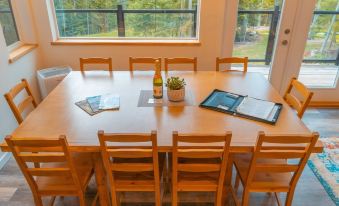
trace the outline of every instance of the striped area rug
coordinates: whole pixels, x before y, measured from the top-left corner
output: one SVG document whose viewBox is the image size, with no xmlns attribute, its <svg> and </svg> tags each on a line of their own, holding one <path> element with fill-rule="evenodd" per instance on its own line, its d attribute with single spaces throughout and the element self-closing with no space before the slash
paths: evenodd
<svg viewBox="0 0 339 206">
<path fill-rule="evenodd" d="M 320 138 L 324 145 L 324 149 L 323 153 L 317 154 L 312 154 L 309 161 L 308 160 L 308 165 L 312 170 L 319 180 L 325 189 L 336 205 L 339 205 L 339 137 L 331 137 L 327 138 Z"/>
</svg>

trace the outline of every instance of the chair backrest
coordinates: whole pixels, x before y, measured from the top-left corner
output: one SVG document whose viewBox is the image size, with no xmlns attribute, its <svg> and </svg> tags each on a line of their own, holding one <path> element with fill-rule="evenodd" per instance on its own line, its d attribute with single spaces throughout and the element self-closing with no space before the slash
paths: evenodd
<svg viewBox="0 0 339 206">
<path fill-rule="evenodd" d="M 295 78 L 292 78 L 288 87 L 284 95 L 284 100 L 293 108 L 297 111 L 297 116 L 298 114 L 299 118 L 302 118 L 303 115 L 312 98 L 313 94 L 313 92 L 309 91 L 306 86 L 299 81 Z M 299 100 L 298 97 L 293 94 L 293 91 L 296 91 L 302 99 L 303 100 Z"/>
<path fill-rule="evenodd" d="M 28 183 L 34 195 L 35 194 L 39 194 L 39 190 L 38 186 L 34 177 L 54 177 L 59 176 L 70 177 L 73 181 L 74 185 L 69 184 L 68 187 L 74 187 L 77 191 L 81 191 L 81 185 L 68 148 L 68 144 L 65 136 L 61 136 L 57 139 L 28 138 L 14 138 L 8 135 L 5 139 L 12 153 Z M 63 163 L 62 166 L 56 167 L 52 167 L 50 163 Z M 38 163 L 41 167 L 34 167 L 33 165 L 27 163 Z"/>
<path fill-rule="evenodd" d="M 154 69 L 156 65 L 156 63 L 157 59 L 160 63 L 161 65 L 161 58 L 157 58 L 141 57 L 139 58 L 129 57 L 129 67 L 130 71 L 134 71 L 135 67 L 134 69 L 134 64 L 153 64 L 152 70 L 154 70 Z"/>
<path fill-rule="evenodd" d="M 291 178 L 289 184 L 290 187 L 295 187 L 300 176 L 305 166 L 313 148 L 318 140 L 319 134 L 315 132 L 310 135 L 306 136 L 296 135 L 291 136 L 285 135 L 267 135 L 263 132 L 259 132 L 259 133 L 256 145 L 251 161 L 246 184 L 250 185 L 255 182 L 254 177 L 262 173 L 275 175 L 278 173 L 292 173 Z M 292 162 L 288 160 L 295 160 Z"/>
<path fill-rule="evenodd" d="M 35 108 L 37 107 L 37 103 L 33 96 L 30 88 L 28 83 L 26 79 L 22 79 L 20 83 L 15 86 L 7 93 L 4 96 L 8 103 L 16 119 L 19 124 L 22 123 L 23 119 L 22 112 L 24 112 L 31 104 Z M 22 91 L 24 90 L 24 88 L 27 93 L 28 96 L 22 101 L 17 105 L 15 104 L 14 100 L 17 95 Z"/>
<path fill-rule="evenodd" d="M 197 57 L 193 57 L 195 58 L 165 58 L 165 71 L 167 72 L 169 69 L 169 65 L 178 64 L 192 64 L 193 66 L 193 71 L 197 71 Z"/>
<path fill-rule="evenodd" d="M 103 160 L 111 186 L 111 190 L 112 194 L 115 194 L 115 189 L 114 172 L 130 172 L 134 173 L 147 172 L 151 172 L 153 171 L 155 187 L 160 187 L 158 155 L 157 142 L 157 135 L 156 131 L 152 131 L 151 134 L 105 134 L 104 131 L 99 131 L 98 134 Z M 141 163 L 139 160 L 146 158 L 151 158 L 152 162 Z M 142 147 L 130 144 L 140 144 L 140 143 L 146 146 L 142 146 Z M 150 144 L 150 146 L 145 145 L 146 144 Z M 118 161 L 114 161 L 117 159 Z"/>
<path fill-rule="evenodd" d="M 246 72 L 247 72 L 248 62 L 248 57 L 241 58 L 237 57 L 223 58 L 221 58 L 217 57 L 216 60 L 216 71 L 220 71 L 220 64 L 228 64 L 239 63 L 243 64 L 243 70 L 241 71 Z M 223 70 L 226 71 L 233 71 L 235 70 L 228 69 L 230 70 Z M 237 70 L 235 71 L 240 71 L 241 70 Z"/>
<path fill-rule="evenodd" d="M 219 172 L 218 188 L 221 189 L 223 186 L 226 170 L 227 163 L 229 152 L 230 144 L 232 135 L 231 132 L 228 132 L 224 135 L 180 135 L 175 130 L 173 133 L 173 170 L 172 183 L 174 186 L 177 185 L 178 172 L 194 172 L 198 173 L 213 172 Z M 186 163 L 180 163 L 179 158 L 191 159 L 200 160 Z M 222 148 L 214 146 L 205 146 L 212 143 L 216 143 L 223 144 Z M 219 161 L 210 163 L 209 160 L 216 160 L 221 160 Z"/>
<path fill-rule="evenodd" d="M 107 64 L 108 66 L 109 71 L 110 71 L 114 70 L 112 68 L 112 58 L 104 58 L 94 57 L 92 58 L 80 58 L 80 70 L 83 71 L 85 70 L 84 67 L 86 64 Z"/>
</svg>

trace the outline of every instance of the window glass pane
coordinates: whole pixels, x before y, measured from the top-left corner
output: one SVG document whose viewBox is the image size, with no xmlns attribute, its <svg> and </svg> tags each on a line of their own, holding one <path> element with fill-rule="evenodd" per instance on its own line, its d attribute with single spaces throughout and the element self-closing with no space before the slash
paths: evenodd
<svg viewBox="0 0 339 206">
<path fill-rule="evenodd" d="M 126 27 L 125 25 L 126 33 L 126 37 L 162 37 L 171 38 L 169 37 L 178 38 L 178 37 L 185 38 L 190 38 L 194 36 L 193 17 L 193 15 L 189 14 L 181 15 L 183 14 L 126 14 L 125 19 Z"/>
<path fill-rule="evenodd" d="M 282 4 L 282 0 L 239 0 L 239 7 L 238 5 L 239 10 L 273 10 L 276 4 L 277 5 L 278 5 L 280 8 Z"/>
<path fill-rule="evenodd" d="M 314 12 L 313 20 L 312 20 L 304 53 L 304 58 L 299 75 L 299 79 L 305 84 L 310 87 L 335 87 L 336 85 L 339 67 L 339 14 L 338 16 L 339 8 L 339 0 L 318 0 L 316 4 L 316 8 Z"/>
<path fill-rule="evenodd" d="M 335 60 L 337 56 L 337 51 L 339 47 L 339 15 L 331 15 L 315 14 L 310 29 L 308 38 L 307 43 L 304 54 L 304 59 L 316 59 L 323 60 L 330 59 Z"/>
<path fill-rule="evenodd" d="M 7 47 L 8 46 L 19 41 L 19 37 L 18 35 L 16 26 L 14 18 L 12 11 L 11 5 L 9 1 L 10 0 L 0 0 L 0 21 L 3 31 L 6 42 Z"/>
<path fill-rule="evenodd" d="M 235 43 L 234 45 L 233 56 L 245 57 L 246 56 L 252 59 L 261 59 L 264 63 L 268 41 L 268 37 L 272 15 L 270 14 L 238 14 L 238 23 L 236 33 Z"/>
<path fill-rule="evenodd" d="M 59 24 L 58 25 L 59 32 L 61 37 L 104 37 L 117 36 L 118 34 L 117 27 L 116 14 L 99 13 L 87 12 L 88 13 L 83 12 L 71 13 L 56 13 Z"/>
<path fill-rule="evenodd" d="M 282 6 L 283 0 L 239 0 L 238 11 L 238 15 L 236 33 L 233 50 L 233 56 L 238 57 L 249 57 L 249 66 L 248 71 L 262 73 L 268 78 L 274 47 L 274 43 Z"/>
<path fill-rule="evenodd" d="M 154 38 L 196 38 L 197 10 L 199 0 L 155 0 L 151 1 L 141 0 L 132 0 L 128 1 L 118 0 L 54 0 L 57 20 L 60 37 L 128 37 L 145 38 L 149 37 Z"/>
</svg>

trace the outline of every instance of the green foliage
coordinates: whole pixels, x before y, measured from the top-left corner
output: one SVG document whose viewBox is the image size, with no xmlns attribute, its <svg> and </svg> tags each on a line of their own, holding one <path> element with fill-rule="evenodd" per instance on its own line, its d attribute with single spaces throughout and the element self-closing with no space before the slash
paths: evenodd
<svg viewBox="0 0 339 206">
<path fill-rule="evenodd" d="M 173 14 L 169 13 L 163 14 L 137 13 L 125 13 L 125 37 L 146 37 L 185 38 L 194 37 L 194 19 L 193 14 Z M 57 19 L 59 31 L 61 37 L 118 37 L 118 32 L 117 15 L 113 12 L 104 13 L 96 12 L 86 12 L 58 13 L 57 11 Z M 122 5 L 124 10 L 127 9 L 132 10 L 155 9 L 194 9 L 197 5 L 198 0 L 54 0 L 54 5 L 57 10 L 70 9 L 117 9 L 117 5 Z"/>
<path fill-rule="evenodd" d="M 168 78 L 166 83 L 165 86 L 172 90 L 179 90 L 185 87 L 186 83 L 184 79 L 180 79 L 179 77 L 171 77 L 169 78 Z"/>
</svg>

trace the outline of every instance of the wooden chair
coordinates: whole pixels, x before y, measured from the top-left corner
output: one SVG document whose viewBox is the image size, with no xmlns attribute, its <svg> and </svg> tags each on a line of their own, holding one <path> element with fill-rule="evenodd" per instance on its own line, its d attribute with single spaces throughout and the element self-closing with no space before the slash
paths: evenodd
<svg viewBox="0 0 339 206">
<path fill-rule="evenodd" d="M 106 134 L 102 131 L 99 131 L 98 133 L 103 161 L 109 179 L 112 202 L 113 206 L 120 205 L 120 200 L 117 192 L 155 192 L 155 206 L 161 206 L 161 194 L 160 187 L 159 166 L 161 171 L 163 167 L 159 162 L 157 144 L 157 135 L 155 131 L 150 134 Z M 139 146 L 131 146 L 134 143 L 151 144 L 151 146 L 137 147 Z M 118 144 L 121 146 L 113 145 L 109 144 Z M 130 146 L 126 146 L 128 143 Z"/>
<path fill-rule="evenodd" d="M 290 206 L 292 203 L 294 192 L 298 181 L 310 155 L 317 141 L 319 134 L 317 133 L 307 136 L 301 136 L 267 135 L 263 132 L 259 132 L 259 134 L 254 152 L 253 154 L 237 154 L 232 157 L 237 174 L 235 186 L 235 189 L 231 188 L 232 195 L 235 200 L 237 206 L 240 204 L 236 196 L 236 194 L 240 180 L 243 186 L 242 204 L 240 205 L 247 206 L 249 203 L 249 197 L 251 192 L 274 192 L 278 205 L 282 205 L 278 193 L 279 192 L 286 192 L 287 194 L 285 205 Z M 298 159 L 297 163 L 291 163 L 288 159 Z M 270 146 L 267 144 L 275 144 Z"/>
<path fill-rule="evenodd" d="M 241 71 L 246 72 L 247 72 L 248 62 L 248 57 L 241 58 L 237 57 L 223 58 L 221 58 L 217 57 L 216 60 L 216 71 L 220 71 L 220 64 L 225 64 L 242 63 L 243 65 L 243 70 Z M 228 69 L 230 70 L 224 70 L 227 71 L 233 71 L 235 70 Z M 235 71 L 240 71 L 241 70 L 237 70 Z"/>
<path fill-rule="evenodd" d="M 26 79 L 22 79 L 20 83 L 15 86 L 7 93 L 4 96 L 8 103 L 18 123 L 20 124 L 22 123 L 24 118 L 23 119 L 22 113 L 31 105 L 35 108 L 37 107 L 37 103 L 33 96 L 30 88 L 28 83 Z M 24 88 L 27 93 L 28 96 L 22 101 L 17 106 L 14 101 L 15 97 L 22 91 L 24 90 Z"/>
<path fill-rule="evenodd" d="M 193 71 L 197 71 L 197 57 L 193 57 L 195 58 L 165 58 L 165 69 L 166 73 L 169 69 L 169 67 L 167 66 L 174 64 L 192 64 L 193 66 Z"/>
<path fill-rule="evenodd" d="M 313 92 L 309 91 L 306 86 L 299 81 L 295 78 L 292 78 L 288 87 L 283 98 L 289 105 L 297 111 L 297 114 L 299 118 L 302 118 L 303 115 L 312 98 L 313 94 Z M 301 100 L 299 100 L 298 97 L 293 94 L 292 93 L 293 88 L 298 93 L 301 98 L 304 98 Z"/>
<path fill-rule="evenodd" d="M 161 65 L 161 58 L 151 58 L 145 57 L 139 58 L 129 57 L 129 65 L 130 71 L 134 71 L 134 65 L 137 64 L 153 64 L 152 70 L 154 69 L 156 64 L 156 60 L 160 60 L 159 61 Z"/>
<path fill-rule="evenodd" d="M 52 206 L 56 196 L 77 196 L 81 206 L 85 206 L 85 191 L 94 171 L 92 158 L 90 153 L 78 153 L 74 154 L 69 151 L 67 142 L 65 136 L 60 136 L 58 139 L 14 138 L 8 135 L 5 139 L 15 158 L 25 178 L 29 185 L 33 195 L 35 204 L 37 206 L 42 206 L 43 204 L 41 198 L 45 196 L 52 196 L 50 203 Z M 40 164 L 40 168 L 32 167 L 30 163 L 36 163 Z"/>
<path fill-rule="evenodd" d="M 107 64 L 108 66 L 109 71 L 110 71 L 114 70 L 112 68 L 112 58 L 101 58 L 95 57 L 93 58 L 80 58 L 80 70 L 83 71 L 84 71 L 84 66 L 87 64 Z"/>
<path fill-rule="evenodd" d="M 228 132 L 224 135 L 219 136 L 207 135 L 203 136 L 179 135 L 178 132 L 173 132 L 173 137 L 172 180 L 172 206 L 177 206 L 178 202 L 178 192 L 216 192 L 215 206 L 222 206 L 222 200 L 223 188 L 231 139 L 232 134 Z M 210 146 L 203 146 L 211 143 L 223 143 L 223 147 L 222 149 Z"/>
</svg>

